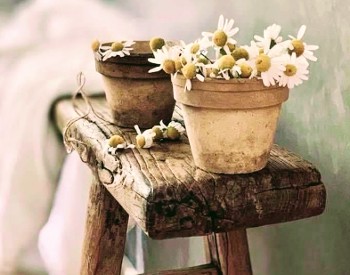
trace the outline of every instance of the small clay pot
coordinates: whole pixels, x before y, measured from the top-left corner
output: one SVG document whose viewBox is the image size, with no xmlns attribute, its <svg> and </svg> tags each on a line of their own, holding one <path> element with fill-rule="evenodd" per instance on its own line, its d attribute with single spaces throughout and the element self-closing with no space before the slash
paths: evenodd
<svg viewBox="0 0 350 275">
<path fill-rule="evenodd" d="M 172 78 L 175 100 L 182 104 L 183 115 L 195 165 L 204 170 L 215 173 L 235 174 L 252 172 L 260 170 L 266 166 L 273 142 L 282 103 L 288 99 L 289 91 L 287 87 L 265 87 L 260 79 L 233 79 L 229 80 L 217 79 L 207 79 L 203 82 L 192 80 L 192 91 L 184 91 L 186 79 L 180 74 Z"/>
<path fill-rule="evenodd" d="M 137 124 L 141 128 L 149 128 L 157 124 L 162 120 L 166 123 L 170 121 L 174 110 L 175 102 L 173 97 L 172 86 L 169 75 L 162 71 L 155 73 L 148 73 L 148 71 L 157 65 L 148 62 L 148 58 L 154 57 L 149 47 L 148 41 L 136 41 L 131 52 L 130 56 L 120 57 L 114 57 L 104 61 L 99 61 L 95 59 L 96 71 L 102 74 L 107 103 L 110 109 L 115 124 L 122 127 L 132 127 Z"/>
</svg>

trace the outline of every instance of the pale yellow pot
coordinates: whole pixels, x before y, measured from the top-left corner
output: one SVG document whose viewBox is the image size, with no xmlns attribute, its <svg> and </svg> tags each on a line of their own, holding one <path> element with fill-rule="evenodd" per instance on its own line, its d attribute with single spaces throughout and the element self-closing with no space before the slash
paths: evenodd
<svg viewBox="0 0 350 275">
<path fill-rule="evenodd" d="M 147 73 L 150 69 L 155 67 L 156 65 L 148 62 L 148 58 L 153 57 L 148 45 L 148 41 L 139 41 L 134 45 L 134 49 L 129 56 L 111 58 L 105 61 L 99 61 L 95 60 L 96 70 L 102 74 L 107 103 L 111 111 L 114 123 L 119 126 L 126 127 L 132 127 L 136 124 L 143 128 L 149 128 L 158 124 L 162 120 L 166 123 L 170 121 L 172 116 L 175 104 L 170 77 L 162 71 L 155 73 Z"/>
<path fill-rule="evenodd" d="M 172 78 L 175 100 L 182 104 L 183 115 L 195 165 L 202 169 L 210 172 L 230 174 L 248 173 L 260 170 L 266 166 L 273 142 L 282 103 L 288 99 L 289 91 L 286 87 L 265 87 L 261 81 L 256 79 L 235 79 L 229 80 L 207 79 L 203 82 L 192 80 L 192 91 L 184 91 L 185 80 L 182 74 Z"/>
</svg>

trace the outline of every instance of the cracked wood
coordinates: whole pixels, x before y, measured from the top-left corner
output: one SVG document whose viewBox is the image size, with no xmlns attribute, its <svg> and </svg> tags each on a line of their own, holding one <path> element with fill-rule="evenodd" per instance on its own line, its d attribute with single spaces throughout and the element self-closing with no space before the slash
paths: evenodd
<svg viewBox="0 0 350 275">
<path fill-rule="evenodd" d="M 69 132 L 70 136 L 84 142 L 87 146 L 75 144 L 74 148 L 97 175 L 104 186 L 150 237 L 158 239 L 199 235 L 204 235 L 214 232 L 223 232 L 236 229 L 290 221 L 314 216 L 323 213 L 326 201 L 326 192 L 319 173 L 313 165 L 287 150 L 275 145 L 272 150 L 267 167 L 260 171 L 244 175 L 223 175 L 204 172 L 194 166 L 188 141 L 185 136 L 180 142 L 168 142 L 158 143 L 150 149 L 135 149 L 123 151 L 117 156 L 110 156 L 104 148 L 104 144 L 111 135 L 117 133 L 121 135 L 129 142 L 135 143 L 135 131 L 131 129 L 119 128 L 92 115 L 86 119 L 82 119 L 73 124 Z M 76 116 L 69 99 L 59 100 L 55 107 L 56 123 L 61 130 L 68 121 Z M 107 119 L 111 120 L 103 96 L 92 99 L 95 110 Z M 174 118 L 181 119 L 181 110 L 177 107 L 174 114 Z"/>
</svg>

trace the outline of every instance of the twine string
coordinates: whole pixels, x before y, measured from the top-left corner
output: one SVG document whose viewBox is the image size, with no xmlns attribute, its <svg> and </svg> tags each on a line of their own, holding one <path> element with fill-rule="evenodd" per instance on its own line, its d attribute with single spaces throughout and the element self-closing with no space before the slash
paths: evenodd
<svg viewBox="0 0 350 275">
<path fill-rule="evenodd" d="M 82 141 L 75 138 L 69 136 L 69 130 L 72 125 L 76 122 L 82 119 L 85 119 L 92 113 L 98 118 L 110 124 L 114 123 L 106 119 L 95 111 L 90 101 L 88 96 L 83 88 L 86 82 L 86 78 L 81 71 L 77 76 L 77 81 L 78 87 L 74 93 L 72 98 L 72 102 L 73 108 L 78 117 L 72 119 L 68 121 L 64 128 L 63 133 L 63 141 L 67 151 L 67 153 L 71 153 L 74 148 L 74 144 L 78 144 L 82 145 L 87 149 L 88 145 Z M 82 111 L 78 103 L 78 97 L 80 94 L 84 101 L 86 107 L 88 108 Z"/>
</svg>

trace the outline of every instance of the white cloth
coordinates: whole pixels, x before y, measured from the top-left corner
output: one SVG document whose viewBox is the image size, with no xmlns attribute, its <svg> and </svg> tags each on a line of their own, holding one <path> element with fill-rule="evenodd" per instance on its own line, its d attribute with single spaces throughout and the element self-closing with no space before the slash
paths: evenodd
<svg viewBox="0 0 350 275">
<path fill-rule="evenodd" d="M 112 9 L 92 0 L 68 1 L 48 1 L 38 0 L 21 7 L 15 17 L 0 30 L 0 82 L 2 86 L 0 93 L 0 141 L 2 146 L 0 161 L 0 273 L 11 273 L 17 266 L 21 255 L 36 238 L 39 230 L 46 220 L 62 162 L 65 152 L 49 121 L 49 111 L 54 99 L 63 94 L 75 90 L 76 86 L 75 79 L 78 72 L 83 71 L 87 79 L 86 91 L 101 91 L 100 76 L 94 71 L 94 59 L 90 47 L 91 41 L 97 37 L 109 38 L 115 35 L 115 26 L 127 21 L 125 16 Z M 134 32 L 127 26 L 124 30 L 118 30 L 119 34 L 127 37 Z"/>
</svg>

